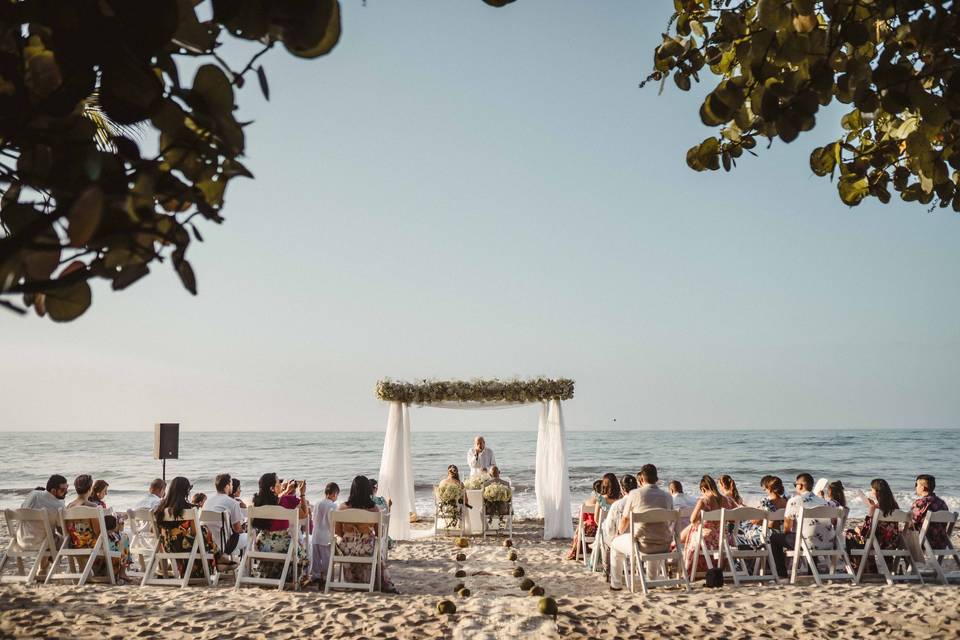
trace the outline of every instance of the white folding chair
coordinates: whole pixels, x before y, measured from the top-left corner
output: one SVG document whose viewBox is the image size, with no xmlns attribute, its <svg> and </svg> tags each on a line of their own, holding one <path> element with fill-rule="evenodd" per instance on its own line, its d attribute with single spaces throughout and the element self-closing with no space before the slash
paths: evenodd
<svg viewBox="0 0 960 640">
<path fill-rule="evenodd" d="M 771 548 L 765 537 L 762 547 L 758 549 L 741 549 L 735 544 L 731 545 L 725 532 L 730 528 L 734 531 L 740 528 L 741 523 L 759 520 L 766 522 L 767 511 L 756 508 L 746 507 L 739 507 L 732 509 L 721 509 L 720 529 L 721 533 L 720 540 L 721 550 L 727 561 L 729 572 L 736 587 L 745 582 L 778 582 L 775 570 L 770 574 L 765 574 L 759 571 L 761 560 L 768 561 L 771 567 L 775 566 Z M 752 575 L 748 569 L 750 560 L 756 563 Z M 738 569 L 738 564 L 743 570 Z"/>
<path fill-rule="evenodd" d="M 664 586 L 682 586 L 689 591 L 689 582 L 684 565 L 683 550 L 676 533 L 677 523 L 680 517 L 679 511 L 671 509 L 651 509 L 646 511 L 630 514 L 630 534 L 632 543 L 628 560 L 625 567 L 626 580 L 631 592 L 635 592 L 635 578 L 639 577 L 643 594 L 647 595 L 651 587 Z M 662 523 L 670 527 L 674 549 L 649 554 L 640 550 L 641 541 L 638 537 L 640 525 Z M 654 577 L 649 577 L 647 563 L 653 563 L 654 569 L 651 573 Z M 670 562 L 677 577 L 670 577 Z"/>
<path fill-rule="evenodd" d="M 919 536 L 926 561 L 927 567 L 933 570 L 937 579 L 943 584 L 949 584 L 951 580 L 960 580 L 960 551 L 952 544 L 951 539 L 958 517 L 958 512 L 943 511 L 933 512 L 928 511 L 925 516 Z M 933 548 L 927 536 L 930 525 L 943 525 L 946 529 L 946 547 L 939 549 Z M 950 571 L 945 570 L 944 560 L 948 560 L 953 559 L 956 565 L 956 570 Z"/>
<path fill-rule="evenodd" d="M 4 514 L 8 533 L 11 537 L 7 546 L 0 555 L 0 582 L 23 582 L 30 584 L 38 582 L 43 565 L 53 561 L 57 547 L 52 525 L 59 524 L 59 515 L 57 511 L 38 509 L 19 509 L 15 510 L 5 509 Z M 4 568 L 9 561 L 14 561 L 17 568 L 17 575 L 3 576 Z M 32 563 L 29 572 L 25 571 L 25 559 Z"/>
<path fill-rule="evenodd" d="M 838 533 L 829 547 L 821 549 L 815 547 L 803 537 L 804 524 L 808 521 L 835 520 L 834 532 L 842 532 L 848 510 L 842 507 L 819 506 L 810 508 L 801 507 L 796 522 L 795 542 L 790 580 L 790 584 L 797 584 L 799 565 L 805 561 L 817 586 L 822 586 L 824 580 L 848 580 L 856 584 L 857 579 L 845 549 L 843 536 Z M 821 575 L 817 563 L 817 559 L 824 559 L 828 564 L 828 572 Z M 845 572 L 839 572 L 838 563 L 842 563 Z"/>
<path fill-rule="evenodd" d="M 298 564 L 297 559 L 300 525 L 298 508 L 288 509 L 277 505 L 256 506 L 247 507 L 247 521 L 248 541 L 246 550 L 237 573 L 235 588 L 239 589 L 246 584 L 265 586 L 275 586 L 279 590 L 283 590 L 289 573 L 295 592 L 299 587 Z M 285 520 L 288 524 L 286 531 L 290 538 L 290 543 L 286 552 L 271 552 L 258 550 L 256 546 L 257 532 L 253 522 L 257 519 L 272 520 Z M 254 576 L 253 561 L 262 562 L 283 563 L 279 578 L 270 578 Z"/>
<path fill-rule="evenodd" d="M 152 510 L 145 508 L 127 510 L 127 521 L 131 529 L 130 540 L 130 558 L 138 565 L 139 569 L 132 568 L 128 570 L 128 576 L 142 578 L 146 571 L 146 566 L 150 556 L 156 548 L 157 536 L 155 522 Z"/>
<path fill-rule="evenodd" d="M 440 502 L 437 496 L 438 485 L 433 487 L 433 492 L 435 503 L 434 530 L 434 536 L 439 535 L 442 530 L 444 535 L 448 535 L 451 531 L 456 532 L 459 537 L 463 538 L 468 515 L 466 511 L 466 507 L 462 501 L 459 506 L 459 513 L 460 513 L 458 526 L 450 526 L 450 523 L 440 515 Z"/>
<path fill-rule="evenodd" d="M 376 532 L 376 527 L 382 525 L 381 514 L 361 509 L 334 510 L 330 514 L 331 538 L 331 554 L 324 591 L 328 592 L 334 588 L 357 589 L 372 592 L 375 588 L 380 557 L 380 549 L 383 539 L 380 534 L 382 530 Z M 374 525 L 376 533 L 372 553 L 368 556 L 353 556 L 341 554 L 338 547 L 336 533 L 337 524 L 342 525 Z M 343 564 L 370 564 L 370 578 L 368 582 L 350 582 L 344 579 L 343 572 Z M 339 577 L 335 581 L 334 577 L 335 572 Z"/>
<path fill-rule="evenodd" d="M 387 511 L 381 512 L 381 522 L 379 532 L 382 532 L 382 538 L 381 548 L 384 561 L 388 560 L 389 547 L 388 538 L 389 526 L 391 514 L 389 510 Z"/>
<path fill-rule="evenodd" d="M 181 526 L 186 522 L 193 533 L 193 542 L 189 551 L 177 552 L 169 552 L 164 549 L 161 526 L 157 525 L 158 539 L 150 556 L 140 586 L 178 586 L 185 589 L 191 582 L 200 582 L 211 585 L 211 559 L 207 552 L 198 511 L 194 509 L 185 509 L 180 517 L 175 517 L 170 509 L 164 512 L 164 525 Z M 192 578 L 193 566 L 199 560 L 203 574 L 203 578 Z M 157 576 L 160 567 L 170 567 L 173 576 L 168 578 L 164 572 Z M 178 561 L 186 563 L 181 575 Z"/>
<path fill-rule="evenodd" d="M 506 528 L 508 538 L 512 538 L 512 529 L 514 513 L 512 500 L 508 503 L 508 513 L 502 515 L 498 513 L 494 514 L 488 514 L 486 510 L 486 501 L 483 505 L 483 528 L 482 535 L 485 539 L 488 531 L 494 531 L 499 535 Z M 502 524 L 500 520 L 501 516 L 505 520 Z"/>
<path fill-rule="evenodd" d="M 63 541 L 55 556 L 45 580 L 45 584 L 58 580 L 76 580 L 77 587 L 84 585 L 91 577 L 95 562 L 99 557 L 104 562 L 110 584 L 116 584 L 112 559 L 121 557 L 121 553 L 110 550 L 104 518 L 105 512 L 101 508 L 80 506 L 59 511 L 60 529 L 63 533 Z M 93 546 L 88 548 L 73 548 L 70 532 L 80 523 L 90 524 L 96 536 Z M 81 571 L 74 571 L 73 560 L 84 567 Z M 61 563 L 67 560 L 68 570 L 60 571 Z M 86 562 L 81 561 L 86 557 Z"/>
<path fill-rule="evenodd" d="M 723 562 L 721 546 L 711 550 L 707 545 L 704 535 L 705 523 L 710 522 L 717 522 L 719 527 L 722 514 L 722 508 L 710 511 L 701 511 L 700 518 L 697 529 L 690 534 L 696 536 L 692 566 L 688 578 L 691 581 L 697 580 L 697 571 L 700 555 L 704 557 L 706 568 L 711 570 L 714 566 L 722 567 Z M 725 533 L 721 529 L 720 534 L 721 538 L 725 537 Z M 689 540 L 687 544 L 692 544 Z"/>
<path fill-rule="evenodd" d="M 785 508 L 772 511 L 766 512 L 763 519 L 762 530 L 762 535 L 763 539 L 769 541 L 771 530 L 782 531 L 785 518 Z M 776 568 L 775 563 L 768 563 L 767 558 L 762 557 L 757 560 L 757 567 L 754 572 L 763 575 L 769 570 L 776 577 Z M 793 557 L 793 549 L 784 549 L 787 561 Z"/>
<path fill-rule="evenodd" d="M 909 582 L 913 581 L 924 582 L 919 569 L 912 560 L 909 550 L 905 546 L 901 539 L 897 547 L 890 549 L 882 549 L 876 533 L 880 523 L 889 522 L 895 523 L 898 531 L 910 524 L 910 517 L 908 513 L 898 509 L 884 515 L 878 509 L 874 513 L 869 534 L 863 549 L 851 549 L 848 554 L 861 558 L 856 574 L 856 584 L 860 582 L 870 558 L 873 557 L 878 571 L 884 578 L 888 585 L 892 585 L 896 582 Z M 893 571 L 888 564 L 887 558 L 893 559 Z"/>
<path fill-rule="evenodd" d="M 580 507 L 578 518 L 577 533 L 579 540 L 579 544 L 575 551 L 575 561 L 581 561 L 586 565 L 588 556 L 587 549 L 588 545 L 593 545 L 596 540 L 596 536 L 586 536 L 584 517 L 585 513 L 592 513 L 594 508 L 586 503 L 582 503 Z M 599 523 L 597 525 L 599 531 Z"/>
<path fill-rule="evenodd" d="M 214 536 L 214 542 L 223 555 L 225 552 L 226 540 L 231 530 L 231 524 L 229 519 L 229 515 L 225 512 L 204 510 L 199 513 L 198 517 L 201 526 L 205 526 L 210 530 L 218 530 L 220 535 Z M 213 567 L 210 573 L 210 582 L 211 586 L 216 586 L 224 575 L 218 564 L 214 561 Z M 226 562 L 230 557 L 225 555 L 222 559 Z"/>
</svg>

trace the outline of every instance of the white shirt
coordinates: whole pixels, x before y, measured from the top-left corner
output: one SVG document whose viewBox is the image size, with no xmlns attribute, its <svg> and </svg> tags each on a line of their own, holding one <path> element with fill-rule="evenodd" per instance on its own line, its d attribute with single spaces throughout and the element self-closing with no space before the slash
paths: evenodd
<svg viewBox="0 0 960 640">
<path fill-rule="evenodd" d="M 24 509 L 37 509 L 51 511 L 57 511 L 65 508 L 65 501 L 57 498 L 44 489 L 36 489 L 31 492 L 20 506 Z M 20 526 L 17 537 L 19 543 L 25 546 L 34 546 L 40 543 L 44 537 L 44 530 L 42 524 L 31 522 L 25 522 Z"/>
<path fill-rule="evenodd" d="M 337 503 L 325 498 L 315 505 L 312 513 L 313 529 L 312 544 L 323 545 L 327 545 L 331 544 L 331 530 L 329 516 L 330 512 L 337 509 Z"/>
<path fill-rule="evenodd" d="M 692 509 L 696 506 L 697 500 L 691 496 L 684 493 L 679 493 L 672 496 L 673 509 Z"/>
<path fill-rule="evenodd" d="M 467 451 L 467 462 L 471 470 L 471 477 L 481 474 L 483 469 L 489 470 L 491 467 L 496 465 L 495 457 L 493 451 L 487 446 L 477 455 L 473 446 Z"/>
<path fill-rule="evenodd" d="M 135 510 L 145 508 L 153 511 L 161 501 L 161 498 L 152 493 L 149 493 L 136 503 L 133 507 Z"/>
<path fill-rule="evenodd" d="M 202 510 L 227 514 L 227 526 L 231 528 L 224 532 L 228 539 L 233 532 L 232 527 L 233 524 L 243 522 L 243 515 L 239 503 L 230 496 L 219 492 L 208 498 Z M 209 523 L 207 525 L 215 542 L 220 546 L 222 524 L 218 524 Z"/>
<path fill-rule="evenodd" d="M 618 535 L 618 528 L 626 507 L 630 500 L 633 492 L 630 492 L 613 503 L 603 521 L 602 526 L 604 537 L 608 544 L 612 539 Z"/>
<path fill-rule="evenodd" d="M 805 519 L 802 534 L 808 544 L 818 549 L 830 548 L 834 544 L 836 533 L 833 523 L 828 519 Z M 785 508 L 785 518 L 794 520 L 796 524 L 801 508 L 810 508 L 822 506 L 831 506 L 827 501 L 811 492 L 807 492 L 791 497 L 788 501 Z"/>
</svg>

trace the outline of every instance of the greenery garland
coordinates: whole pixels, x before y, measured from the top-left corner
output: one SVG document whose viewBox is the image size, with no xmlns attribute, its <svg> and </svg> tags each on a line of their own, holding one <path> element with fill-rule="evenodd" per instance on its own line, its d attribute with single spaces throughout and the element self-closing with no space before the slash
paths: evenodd
<svg viewBox="0 0 960 640">
<path fill-rule="evenodd" d="M 441 381 L 425 379 L 414 383 L 384 379 L 377 382 L 376 391 L 379 400 L 421 405 L 442 402 L 532 402 L 555 399 L 560 400 L 570 400 L 574 393 L 574 380 L 564 378 L 555 379 L 541 378 L 524 380 L 516 379 L 503 381 L 498 379 L 476 379 L 468 381 L 456 380 Z"/>
</svg>

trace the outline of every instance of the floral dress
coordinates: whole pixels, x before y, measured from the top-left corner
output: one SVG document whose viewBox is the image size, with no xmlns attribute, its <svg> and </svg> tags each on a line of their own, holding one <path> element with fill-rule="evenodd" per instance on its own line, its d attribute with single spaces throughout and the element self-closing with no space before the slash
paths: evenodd
<svg viewBox="0 0 960 640">
<path fill-rule="evenodd" d="M 769 540 L 770 535 L 775 531 L 772 527 L 768 529 L 765 537 L 763 530 L 763 523 L 759 524 L 754 524 L 751 522 L 744 522 L 737 533 L 736 540 L 738 546 L 748 546 L 754 549 L 761 549 Z M 765 497 L 761 500 L 758 508 L 768 512 L 776 511 L 778 508 L 773 500 L 768 497 Z"/>
<path fill-rule="evenodd" d="M 344 525 L 343 533 L 336 536 L 337 555 L 368 557 L 372 555 L 376 542 L 376 531 L 370 527 L 369 531 L 353 525 Z M 370 579 L 370 572 L 372 568 L 371 564 L 348 563 L 337 563 L 342 568 L 344 581 L 356 583 L 368 583 Z M 378 559 L 377 579 L 376 588 L 382 591 L 390 591 L 394 589 L 384 557 L 381 553 Z"/>
<path fill-rule="evenodd" d="M 66 526 L 71 548 L 76 549 L 89 549 L 94 547 L 99 537 L 93 526 L 92 521 L 84 520 L 70 520 Z M 129 552 L 129 537 L 124 533 L 110 531 L 107 535 L 107 544 L 110 551 L 121 553 L 121 558 L 111 558 L 114 571 L 120 573 L 130 565 Z M 104 563 L 102 557 L 97 557 L 94 563 L 94 572 L 98 575 L 105 575 Z"/>
<path fill-rule="evenodd" d="M 168 553 L 190 553 L 194 547 L 195 537 L 192 520 L 185 521 L 171 521 L 159 523 L 159 535 L 162 548 Z M 210 532 L 206 526 L 201 526 L 201 536 L 209 561 L 208 569 L 212 571 L 221 553 Z M 204 578 L 203 568 L 199 561 L 195 560 L 191 578 Z M 187 560 L 176 560 L 179 574 L 182 575 L 186 571 Z"/>
<path fill-rule="evenodd" d="M 288 527 L 290 522 L 272 520 L 268 528 L 258 529 L 255 541 L 255 548 L 259 551 L 270 553 L 287 553 L 292 542 Z M 284 563 L 280 561 L 263 560 L 254 562 L 254 573 L 256 577 L 272 579 L 279 579 L 282 575 Z M 302 576 L 308 576 L 309 556 L 305 541 L 298 538 L 295 559 L 298 566 L 297 575 Z M 288 509 L 299 508 L 300 502 L 298 497 L 290 495 L 286 495 L 279 498 L 278 505 Z M 293 572 L 288 570 L 288 578 L 292 580 Z M 281 529 L 278 522 L 283 524 Z"/>
<path fill-rule="evenodd" d="M 945 511 L 949 509 L 948 505 L 939 497 L 933 494 L 917 498 L 913 503 L 910 514 L 913 527 L 919 534 L 927 512 Z M 946 524 L 942 523 L 931 523 L 926 533 L 926 538 L 933 549 L 942 549 L 947 548 L 949 541 Z"/>
<path fill-rule="evenodd" d="M 900 544 L 900 534 L 897 522 L 878 522 L 876 530 L 876 539 L 880 545 L 881 549 L 897 549 Z M 872 524 L 872 517 L 868 514 L 861 525 L 852 529 L 848 529 L 844 534 L 846 541 L 846 549 L 864 549 L 868 540 Z M 862 558 L 861 556 L 850 556 L 851 563 L 855 569 L 859 568 L 859 564 Z M 871 566 L 866 567 L 875 570 L 874 559 L 871 557 Z"/>
<path fill-rule="evenodd" d="M 711 521 L 705 522 L 701 520 L 698 527 L 689 534 L 688 541 L 684 548 L 685 563 L 688 573 L 691 577 L 696 574 L 692 571 L 694 558 L 700 546 L 701 536 L 708 550 L 718 550 L 720 543 L 720 521 Z M 736 501 L 727 496 L 721 496 L 719 505 L 714 508 L 707 508 L 712 505 L 703 504 L 701 508 L 701 516 L 704 511 L 713 511 L 721 508 L 732 509 L 737 507 Z M 696 573 L 707 571 L 706 557 L 700 553 L 697 560 Z M 733 533 L 727 530 L 726 535 L 728 544 L 735 544 Z"/>
</svg>

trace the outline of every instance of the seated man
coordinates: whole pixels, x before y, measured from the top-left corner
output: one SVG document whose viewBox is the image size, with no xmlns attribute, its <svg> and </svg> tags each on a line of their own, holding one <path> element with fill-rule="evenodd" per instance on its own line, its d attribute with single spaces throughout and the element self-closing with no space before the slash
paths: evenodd
<svg viewBox="0 0 960 640">
<path fill-rule="evenodd" d="M 640 471 L 640 487 L 630 494 L 630 499 L 625 508 L 618 527 L 618 535 L 610 543 L 610 589 L 615 590 L 622 589 L 624 564 L 633 544 L 630 534 L 631 513 L 640 513 L 654 509 L 673 510 L 672 497 L 657 486 L 658 476 L 656 467 L 651 464 L 645 464 Z M 640 524 L 637 529 L 637 540 L 641 553 L 663 553 L 667 552 L 673 539 L 669 524 L 665 522 Z"/>
<path fill-rule="evenodd" d="M 204 505 L 204 510 L 207 511 L 225 514 L 224 519 L 228 529 L 224 530 L 223 525 L 211 523 L 207 525 L 214 540 L 218 547 L 228 554 L 238 553 L 247 547 L 247 533 L 243 532 L 243 516 L 240 505 L 230 494 L 233 486 L 230 474 L 223 473 L 215 476 L 215 488 L 217 493 L 207 499 Z"/>
<path fill-rule="evenodd" d="M 166 488 L 166 484 L 164 480 L 160 478 L 156 478 L 149 485 L 148 493 L 144 496 L 134 505 L 133 509 L 140 509 L 145 508 L 153 511 L 160 502 L 164 496 Z"/>
<path fill-rule="evenodd" d="M 672 497 L 673 509 L 688 509 L 692 510 L 696 505 L 697 499 L 684 493 L 682 485 L 678 480 L 669 481 L 668 488 Z"/>
<path fill-rule="evenodd" d="M 65 508 L 64 500 L 69 488 L 68 482 L 64 476 L 55 473 L 48 479 L 45 488 L 37 488 L 30 492 L 19 508 L 26 509 L 41 509 L 49 511 L 58 511 Z M 17 537 L 17 543 L 26 546 L 33 546 L 41 542 L 44 536 L 41 525 L 29 521 L 21 527 Z M 56 543 L 61 544 L 60 532 L 55 531 Z"/>
<path fill-rule="evenodd" d="M 494 484 L 501 484 L 509 486 L 509 483 L 502 479 L 500 472 L 499 467 L 493 464 L 489 471 L 490 474 L 488 479 L 484 481 L 484 486 L 488 486 Z"/>
<path fill-rule="evenodd" d="M 816 495 L 812 490 L 814 483 L 812 475 L 808 473 L 797 474 L 795 483 L 796 495 L 788 500 L 785 508 L 783 532 L 776 532 L 771 535 L 770 542 L 779 577 L 783 578 L 788 577 L 785 550 L 795 548 L 796 540 L 796 521 L 802 508 L 810 508 L 822 506 L 830 506 L 825 499 Z M 829 548 L 834 544 L 836 533 L 834 525 L 830 520 L 805 520 L 802 534 L 807 543 L 814 548 L 822 549 Z"/>
</svg>

